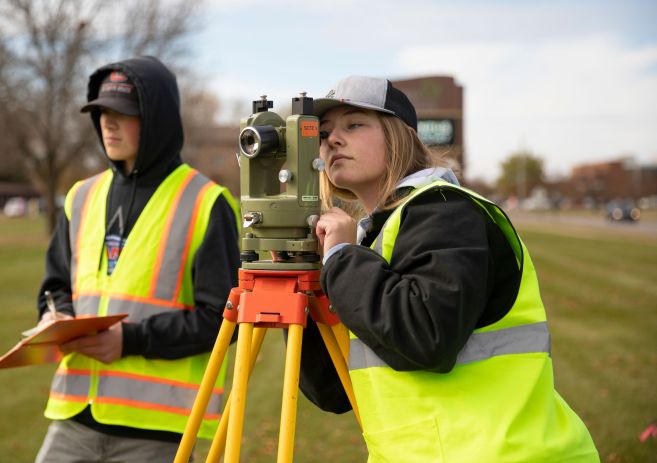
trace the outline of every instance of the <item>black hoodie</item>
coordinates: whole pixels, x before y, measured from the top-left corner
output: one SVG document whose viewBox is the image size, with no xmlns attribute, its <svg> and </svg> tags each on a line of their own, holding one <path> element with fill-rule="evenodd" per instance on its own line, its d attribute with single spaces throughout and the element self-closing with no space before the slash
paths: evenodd
<svg viewBox="0 0 657 463">
<path fill-rule="evenodd" d="M 206 235 L 194 258 L 193 269 L 194 294 L 196 310 L 157 314 L 138 323 L 123 324 L 123 355 L 141 355 L 148 358 L 176 359 L 212 350 L 222 318 L 222 312 L 230 289 L 237 286 L 237 270 L 240 265 L 236 222 L 232 209 L 221 195 L 212 208 Z M 97 98 L 101 81 L 110 72 L 120 70 L 128 76 L 137 88 L 140 103 L 141 133 L 138 154 L 133 170 L 127 176 L 123 171 L 122 163 L 109 160 L 114 176 L 107 202 L 106 224 L 116 223 L 117 210 L 123 224 L 120 232 L 123 238 L 127 237 L 146 204 L 161 182 L 182 163 L 180 153 L 183 143 L 183 136 L 178 89 L 175 76 L 159 61 L 152 57 L 140 57 L 103 66 L 90 76 L 87 101 Z M 68 220 L 62 212 L 46 255 L 46 273 L 38 297 L 39 318 L 47 309 L 44 293 L 47 289 L 53 294 L 57 310 L 73 315 L 70 264 L 71 255 Z M 102 425 L 94 421 L 87 409 L 77 420 L 108 433 L 126 435 L 125 428 Z M 179 435 L 133 429 L 129 434 L 168 440 L 179 438 Z M 99 111 L 91 111 L 91 118 L 102 146 Z"/>
</svg>

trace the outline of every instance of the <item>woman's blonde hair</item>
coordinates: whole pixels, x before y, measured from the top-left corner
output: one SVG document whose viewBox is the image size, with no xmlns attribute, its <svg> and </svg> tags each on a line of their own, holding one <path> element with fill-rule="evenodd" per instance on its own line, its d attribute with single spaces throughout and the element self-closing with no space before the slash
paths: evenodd
<svg viewBox="0 0 657 463">
<path fill-rule="evenodd" d="M 416 171 L 442 163 L 440 159 L 435 159 L 428 147 L 421 142 L 416 132 L 398 117 L 375 111 L 371 111 L 380 120 L 383 130 L 386 147 L 385 158 L 387 169 L 380 183 L 380 193 L 377 204 L 379 208 L 391 208 L 396 206 L 399 202 L 394 195 L 395 186 L 406 176 Z M 320 178 L 320 189 L 323 208 L 329 208 L 335 205 L 335 199 L 339 200 L 340 206 L 346 208 L 348 212 L 355 212 L 358 208 L 356 203 L 358 199 L 351 191 L 333 185 L 324 171 Z"/>
</svg>

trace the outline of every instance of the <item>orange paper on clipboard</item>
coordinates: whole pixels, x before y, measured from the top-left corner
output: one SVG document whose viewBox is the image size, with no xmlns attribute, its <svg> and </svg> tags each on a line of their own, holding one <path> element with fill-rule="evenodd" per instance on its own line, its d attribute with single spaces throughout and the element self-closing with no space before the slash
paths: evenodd
<svg viewBox="0 0 657 463">
<path fill-rule="evenodd" d="M 117 314 L 106 316 L 96 316 L 68 319 L 59 319 L 45 325 L 39 330 L 22 340 L 0 358 L 0 368 L 7 368 L 56 362 L 60 360 L 62 356 L 58 346 L 73 339 L 104 330 L 123 319 L 128 314 Z"/>
</svg>

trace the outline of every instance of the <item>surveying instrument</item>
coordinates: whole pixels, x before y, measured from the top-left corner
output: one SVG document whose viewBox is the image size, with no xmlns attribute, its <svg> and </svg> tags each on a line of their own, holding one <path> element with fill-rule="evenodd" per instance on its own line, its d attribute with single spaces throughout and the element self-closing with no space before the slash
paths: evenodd
<svg viewBox="0 0 657 463">
<path fill-rule="evenodd" d="M 333 311 L 319 284 L 320 258 L 314 227 L 320 215 L 319 174 L 325 166 L 319 155 L 319 120 L 313 114 L 313 100 L 302 93 L 292 100 L 292 115 L 284 120 L 270 109 L 274 104 L 264 96 L 253 102 L 253 114 L 241 120 L 240 127 L 238 162 L 240 166 L 241 207 L 243 223 L 239 285 L 231 290 L 223 315 L 223 321 L 181 441 L 174 463 L 187 463 L 192 452 L 200 425 L 235 329 L 239 325 L 232 387 L 205 462 L 218 462 L 223 453 L 225 463 L 238 463 L 245 414 L 247 384 L 268 328 L 288 328 L 277 463 L 292 462 L 293 456 L 302 338 L 308 315 L 317 323 L 318 327 L 359 423 L 359 417 L 347 366 L 349 347 L 348 333 Z"/>
</svg>

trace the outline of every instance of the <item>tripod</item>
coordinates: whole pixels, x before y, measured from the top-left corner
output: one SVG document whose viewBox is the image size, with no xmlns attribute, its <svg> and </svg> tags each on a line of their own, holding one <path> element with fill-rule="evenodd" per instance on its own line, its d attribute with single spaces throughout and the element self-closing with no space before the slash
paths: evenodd
<svg viewBox="0 0 657 463">
<path fill-rule="evenodd" d="M 194 446 L 199 428 L 236 325 L 239 325 L 232 389 L 210 448 L 206 462 L 218 462 L 225 448 L 224 463 L 237 463 L 239 459 L 246 401 L 247 384 L 268 328 L 288 328 L 277 463 L 292 462 L 295 430 L 302 337 L 308 314 L 315 321 L 359 423 L 360 420 L 346 363 L 349 350 L 349 340 L 347 330 L 331 310 L 328 299 L 323 293 L 319 284 L 319 270 L 269 270 L 239 269 L 239 286 L 232 289 L 223 314 L 224 318 L 181 441 L 174 463 L 187 463 Z"/>
</svg>

